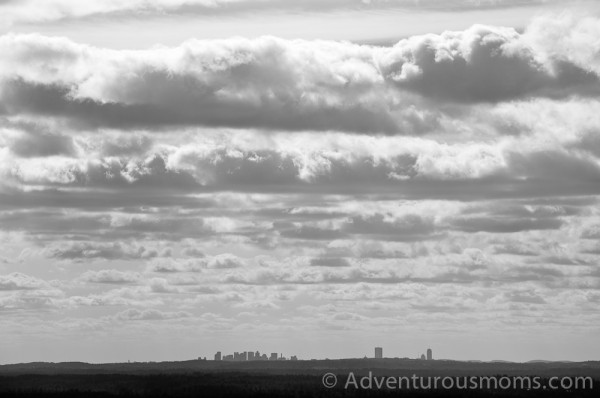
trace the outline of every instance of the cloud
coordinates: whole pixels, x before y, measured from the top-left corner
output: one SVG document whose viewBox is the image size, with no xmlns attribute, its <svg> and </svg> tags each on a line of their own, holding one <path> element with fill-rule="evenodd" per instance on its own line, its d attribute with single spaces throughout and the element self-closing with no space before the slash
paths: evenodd
<svg viewBox="0 0 600 398">
<path fill-rule="evenodd" d="M 0 297 L 0 312 L 14 312 L 21 315 L 24 311 L 31 311 L 36 312 L 56 309 L 57 305 L 54 298 L 51 297 L 30 295 L 13 295 L 11 296 L 6 296 Z"/>
<path fill-rule="evenodd" d="M 501 254 L 509 254 L 523 256 L 535 256 L 540 254 L 540 250 L 534 247 L 532 247 L 525 242 L 510 241 L 505 243 L 496 245 L 494 248 L 494 253 Z"/>
<path fill-rule="evenodd" d="M 344 258 L 330 257 L 323 257 L 319 258 L 315 258 L 310 261 L 310 266 L 331 267 L 348 267 L 351 265 L 349 261 Z"/>
<path fill-rule="evenodd" d="M 126 284 L 137 283 L 140 279 L 140 275 L 136 273 L 128 272 L 123 272 L 115 270 L 102 270 L 100 271 L 89 271 L 85 273 L 81 276 L 81 279 L 87 282 L 103 284 Z"/>
<path fill-rule="evenodd" d="M 533 4 L 546 4 L 548 0 L 486 0 L 474 2 L 470 0 L 421 0 L 416 3 L 412 0 L 296 0 L 292 2 L 282 0 L 134 0 L 123 2 L 112 0 L 89 0 L 84 3 L 74 0 L 1 0 L 0 5 L 1 16 L 0 21 L 6 24 L 41 22 L 49 22 L 67 19 L 97 18 L 114 16 L 129 17 L 144 15 L 170 15 L 189 14 L 201 16 L 208 15 L 222 15 L 273 12 L 325 12 L 335 10 L 360 9 L 365 10 L 383 10 L 395 8 L 451 10 L 449 11 L 488 8 L 500 8 Z"/>
<path fill-rule="evenodd" d="M 187 209 L 195 209 L 212 207 L 216 204 L 212 198 L 189 197 L 184 195 L 180 196 L 171 191 L 166 192 L 159 190 L 152 192 L 147 191 L 142 194 L 134 193 L 124 194 L 123 190 L 97 190 L 91 189 L 70 191 L 66 192 L 54 187 L 49 182 L 47 187 L 39 189 L 24 191 L 15 186 L 0 190 L 0 209 L 34 209 L 43 207 L 49 209 L 81 209 L 91 211 L 98 211 L 109 208 L 117 208 L 128 209 L 134 213 L 146 208 L 157 207 L 180 206 Z M 97 230 L 102 228 L 102 222 L 98 222 L 93 225 Z M 86 217 L 91 223 L 93 217 Z"/>
<path fill-rule="evenodd" d="M 598 90 L 598 75 L 585 68 L 563 61 L 562 57 L 547 65 L 539 60 L 547 49 L 539 49 L 539 54 L 524 43 L 519 33 L 513 29 L 495 28 L 484 26 L 475 26 L 463 32 L 448 32 L 438 36 L 413 37 L 399 42 L 387 56 L 387 66 L 391 72 L 391 80 L 400 86 L 423 94 L 429 97 L 469 102 L 488 101 L 492 102 L 532 95 L 536 93 L 543 95 L 547 94 L 564 96 L 572 91 L 591 86 Z"/>
<path fill-rule="evenodd" d="M 183 253 L 184 254 L 187 256 L 197 258 L 201 258 L 205 257 L 205 256 L 204 252 L 195 247 L 191 247 L 186 249 L 185 249 Z"/>
<path fill-rule="evenodd" d="M 38 279 L 22 273 L 15 272 L 7 275 L 0 275 L 0 291 L 7 291 L 30 290 L 36 290 L 49 287 L 49 284 L 45 281 Z"/>
<path fill-rule="evenodd" d="M 354 216 L 345 228 L 349 233 L 378 236 L 382 239 L 405 241 L 413 241 L 422 240 L 433 235 L 435 231 L 433 220 L 415 214 L 406 216 L 396 219 L 380 214 L 376 214 L 368 216 Z"/>
<path fill-rule="evenodd" d="M 387 111 L 387 105 L 378 99 L 379 89 L 368 86 L 382 79 L 376 72 L 377 66 L 368 59 L 356 61 L 355 88 L 350 83 L 353 64 L 340 64 L 343 59 L 337 59 L 336 70 L 330 70 L 316 57 L 324 56 L 327 50 L 337 51 L 339 58 L 347 51 L 365 59 L 359 47 L 333 43 L 313 46 L 308 42 L 292 43 L 268 37 L 253 41 L 242 39 L 217 42 L 192 41 L 179 48 L 148 51 L 143 58 L 86 47 L 61 39 L 50 39 L 37 36 L 3 36 L 0 40 L 0 48 L 11 49 L 23 55 L 12 61 L 8 59 L 4 66 L 15 68 L 27 59 L 31 65 L 25 73 L 11 74 L 21 78 L 4 81 L 1 94 L 8 114 L 29 113 L 69 117 L 77 125 L 120 127 L 127 128 L 143 126 L 192 125 L 243 127 L 253 126 L 274 129 L 296 130 L 309 129 L 333 129 L 355 131 L 394 131 L 395 125 Z M 54 63 L 74 72 L 75 76 L 46 73 L 36 67 L 40 63 Z M 308 60 L 302 60 L 303 55 L 312 58 L 317 65 L 307 70 Z M 89 65 L 76 71 L 72 62 Z"/>
<path fill-rule="evenodd" d="M 159 273 L 199 273 L 205 270 L 223 270 L 241 268 L 247 264 L 246 260 L 235 255 L 227 253 L 209 256 L 196 257 L 192 259 L 186 258 L 161 259 L 153 260 L 148 266 L 148 271 Z"/>
<path fill-rule="evenodd" d="M 76 156 L 77 151 L 71 136 L 52 133 L 46 129 L 44 125 L 39 125 L 32 123 L 16 123 L 13 127 L 18 128 L 18 133 L 10 139 L 8 146 L 13 153 L 17 156 L 26 158 L 31 157 L 68 156 Z"/>
<path fill-rule="evenodd" d="M 281 223 L 274 223 L 274 227 L 278 230 L 281 236 L 288 238 L 296 239 L 319 240 L 333 240 L 341 238 L 345 236 L 345 234 L 339 230 L 333 229 L 320 228 L 315 226 L 310 226 L 304 225 L 296 226 L 291 223 L 279 222 Z"/>
<path fill-rule="evenodd" d="M 582 231 L 580 237 L 583 239 L 594 239 L 592 240 L 600 239 L 600 225 L 595 224 L 587 227 L 583 230 Z"/>
<path fill-rule="evenodd" d="M 426 181 L 480 179 L 497 176 L 508 182 L 506 159 L 512 155 L 487 145 L 458 145 L 450 147 L 431 141 L 419 141 L 397 139 L 374 142 L 365 137 L 345 147 L 343 142 L 331 144 L 338 150 L 329 149 L 327 141 L 322 148 L 301 149 L 294 144 L 305 144 L 310 138 L 304 137 L 287 143 L 282 140 L 280 150 L 246 148 L 242 145 L 223 148 L 225 142 L 216 147 L 203 148 L 193 145 L 176 148 L 171 153 L 155 154 L 142 159 L 120 158 L 95 158 L 23 159 L 16 160 L 16 166 L 8 163 L 14 159 L 6 158 L 5 167 L 0 169 L 9 179 L 24 184 L 44 184 L 53 186 L 94 187 L 147 191 L 170 189 L 182 192 L 202 192 L 221 190 L 279 192 L 292 191 L 314 191 L 316 187 L 323 192 L 332 191 L 351 192 L 371 187 L 391 189 L 395 186 L 407 185 L 406 194 L 430 191 L 435 194 L 439 189 Z M 381 153 L 386 145 L 395 146 L 393 150 Z"/>
<path fill-rule="evenodd" d="M 0 312 L 11 312 L 17 314 L 21 314 L 25 311 L 35 311 L 55 310 L 61 307 L 61 300 L 65 297 L 65 292 L 57 287 L 60 283 L 56 281 L 50 282 L 17 272 L 6 275 L 0 275 Z"/>
<path fill-rule="evenodd" d="M 0 49 L 3 53 L 0 95 L 6 115 L 31 114 L 65 117 L 77 126 L 130 128 L 175 125 L 250 127 L 272 130 L 329 130 L 397 134 L 420 134 L 436 130 L 443 113 L 433 117 L 432 101 L 462 102 L 466 103 L 493 102 L 538 96 L 556 98 L 597 95 L 599 91 L 598 68 L 592 63 L 596 33 L 590 26 L 590 19 L 559 24 L 546 19 L 537 21 L 523 35 L 510 28 L 475 26 L 464 31 L 412 37 L 387 48 L 363 46 L 342 42 L 287 40 L 270 37 L 205 41 L 191 40 L 175 48 L 157 48 L 141 51 L 116 51 L 85 46 L 60 38 L 50 38 L 37 35 L 5 35 L 0 38 Z M 537 37 L 548 30 L 558 35 L 562 32 L 577 44 L 578 53 L 573 56 L 566 45 L 557 49 Z"/>
<path fill-rule="evenodd" d="M 175 319 L 188 318 L 192 316 L 189 312 L 180 311 L 178 312 L 165 312 L 154 309 L 143 309 L 143 310 L 132 308 L 119 313 L 114 316 L 114 319 L 122 321 L 151 321 L 170 320 Z"/>
<path fill-rule="evenodd" d="M 244 260 L 234 255 L 230 254 L 221 254 L 210 258 L 207 262 L 207 268 L 214 269 L 226 269 L 239 268 L 244 266 L 245 262 Z"/>
<path fill-rule="evenodd" d="M 531 304 L 547 304 L 546 300 L 534 292 L 530 292 L 526 291 L 522 292 L 516 291 L 511 292 L 506 294 L 506 299 L 512 302 Z"/>
<path fill-rule="evenodd" d="M 148 270 L 152 272 L 161 273 L 169 273 L 192 272 L 201 272 L 205 267 L 204 261 L 200 261 L 184 259 L 170 259 L 164 260 L 160 260 L 151 262 L 148 266 Z"/>
<path fill-rule="evenodd" d="M 176 293 L 180 291 L 175 286 L 171 286 L 167 280 L 162 278 L 152 278 L 149 282 L 150 288 L 153 293 Z"/>
<path fill-rule="evenodd" d="M 511 233 L 530 230 L 540 230 L 559 229 L 563 224 L 562 220 L 552 219 L 524 219 L 520 218 L 516 219 L 496 219 L 488 217 L 470 217 L 466 218 L 457 219 L 452 222 L 452 226 L 459 230 L 469 232 L 476 232 L 480 231 L 502 233 Z"/>
<path fill-rule="evenodd" d="M 147 259 L 159 256 L 158 251 L 154 249 L 148 249 L 143 246 L 134 247 L 117 242 L 113 243 L 79 242 L 68 242 L 68 243 L 46 248 L 47 255 L 52 258 L 81 261 L 85 259 L 100 259 L 113 260 L 120 259 L 124 260 L 141 259 Z"/>
</svg>

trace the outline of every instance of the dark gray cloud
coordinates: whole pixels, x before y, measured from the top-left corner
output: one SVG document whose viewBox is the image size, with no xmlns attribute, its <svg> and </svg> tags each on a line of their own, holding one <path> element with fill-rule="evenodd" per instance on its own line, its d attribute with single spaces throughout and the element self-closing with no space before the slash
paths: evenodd
<svg viewBox="0 0 600 398">
<path fill-rule="evenodd" d="M 51 188 L 27 191 L 27 192 L 12 188 L 0 193 L 0 209 L 4 209 L 61 208 L 71 209 L 76 208 L 94 212 L 100 211 L 110 208 L 116 208 L 125 210 L 130 213 L 148 213 L 147 208 L 163 208 L 167 207 L 189 209 L 196 209 L 216 207 L 217 203 L 211 198 L 190 197 L 184 194 L 177 194 L 171 191 L 157 190 L 138 190 L 134 189 L 130 191 L 122 189 L 108 190 L 101 190 L 71 191 Z"/>
<path fill-rule="evenodd" d="M 198 258 L 204 258 L 205 256 L 204 252 L 202 250 L 192 247 L 190 248 L 186 248 L 183 252 L 183 254 L 189 257 Z"/>
<path fill-rule="evenodd" d="M 582 230 L 580 237 L 584 239 L 592 239 L 597 240 L 595 239 L 600 239 L 600 225 L 591 225 L 593 226 L 589 226 Z"/>
<path fill-rule="evenodd" d="M 546 300 L 542 297 L 532 292 L 522 291 L 515 291 L 505 294 L 506 299 L 511 302 L 530 304 L 547 304 Z"/>
<path fill-rule="evenodd" d="M 25 231 L 32 233 L 50 233 L 48 234 L 60 233 L 64 234 L 71 233 L 98 231 L 108 227 L 109 218 L 104 215 L 85 216 L 79 215 L 67 215 L 58 211 L 34 210 L 30 212 L 14 211 L 0 213 L 0 229 L 6 230 Z"/>
<path fill-rule="evenodd" d="M 76 156 L 76 149 L 73 140 L 71 136 L 49 132 L 43 125 L 39 125 L 32 123 L 14 123 L 14 127 L 22 129 L 22 134 L 13 141 L 9 146 L 12 152 L 21 157 L 30 157 L 67 156 Z"/>
<path fill-rule="evenodd" d="M 511 233 L 530 230 L 540 230 L 559 229 L 563 224 L 562 220 L 554 219 L 549 219 L 503 218 L 494 219 L 493 217 L 475 217 L 456 219 L 451 222 L 452 228 L 467 232 L 476 232 Z"/>
<path fill-rule="evenodd" d="M 103 156 L 114 156 L 119 157 L 137 155 L 141 156 L 149 153 L 154 142 L 148 135 L 136 135 L 132 136 L 130 135 L 124 136 L 120 135 L 112 139 L 103 139 L 101 150 Z"/>
<path fill-rule="evenodd" d="M 314 240 L 333 240 L 342 238 L 346 236 L 342 231 L 334 229 L 328 229 L 304 225 L 297 227 L 290 223 L 278 222 L 274 224 L 274 228 L 279 231 L 280 235 L 287 238 Z"/>
<path fill-rule="evenodd" d="M 527 96 L 542 96 L 546 95 L 564 97 L 576 92 L 583 95 L 597 96 L 600 91 L 600 82 L 598 75 L 584 68 L 561 61 L 556 63 L 555 74 L 550 74 L 535 58 L 535 54 L 529 49 L 525 48 L 517 51 L 507 46 L 515 39 L 515 34 L 491 30 L 484 27 L 476 27 L 465 33 L 464 40 L 470 43 L 469 53 L 461 53 L 458 44 L 454 47 L 438 40 L 424 40 L 408 46 L 411 52 L 406 57 L 412 61 L 403 60 L 391 66 L 398 85 L 423 94 L 429 97 L 453 101 L 477 102 L 482 101 L 494 102 Z M 404 41 L 397 45 L 404 52 Z"/>
<path fill-rule="evenodd" d="M 344 258 L 334 257 L 322 257 L 318 258 L 311 259 L 310 264 L 311 266 L 330 267 L 348 267 L 351 265 L 348 260 Z"/>
<path fill-rule="evenodd" d="M 540 251 L 523 244 L 519 242 L 507 242 L 507 243 L 495 245 L 494 248 L 494 253 L 499 254 L 509 254 L 523 256 L 536 256 L 540 254 Z"/>
<path fill-rule="evenodd" d="M 134 247 L 117 242 L 111 243 L 83 242 L 69 242 L 65 244 L 57 245 L 45 249 L 48 257 L 66 260 L 71 260 L 82 261 L 92 259 L 121 260 L 148 259 L 157 257 L 161 254 L 155 249 L 149 249 L 143 246 L 138 246 Z"/>
<path fill-rule="evenodd" d="M 357 216 L 352 218 L 345 228 L 348 233 L 367 235 L 372 235 L 382 239 L 402 241 L 417 241 L 433 237 L 435 230 L 433 220 L 419 215 L 408 215 L 398 219 L 391 219 L 387 220 L 384 214 L 375 214 L 371 216 Z"/>
<path fill-rule="evenodd" d="M 370 109 L 359 104 L 347 106 L 331 106 L 323 104 L 302 105 L 300 96 L 294 97 L 284 92 L 274 97 L 260 95 L 258 87 L 250 89 L 257 92 L 257 100 L 220 100 L 214 92 L 217 88 L 202 88 L 200 82 L 183 77 L 179 83 L 168 71 L 152 73 L 143 79 L 148 86 L 130 88 L 140 97 L 135 101 L 142 101 L 146 98 L 160 97 L 160 103 L 140 103 L 102 102 L 92 99 L 73 99 L 69 87 L 39 84 L 18 80 L 4 83 L 0 97 L 4 105 L 2 112 L 7 115 L 30 114 L 67 118 L 74 128 L 95 128 L 104 127 L 128 129 L 135 128 L 159 128 L 180 126 L 249 127 L 297 131 L 304 130 L 329 130 L 395 133 L 400 126 L 383 110 Z M 169 98 L 161 98 L 166 92 L 173 92 Z"/>
</svg>

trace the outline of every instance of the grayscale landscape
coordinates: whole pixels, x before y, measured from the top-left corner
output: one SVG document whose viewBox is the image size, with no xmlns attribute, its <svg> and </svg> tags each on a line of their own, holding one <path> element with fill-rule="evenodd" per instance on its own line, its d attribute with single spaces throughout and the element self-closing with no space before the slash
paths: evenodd
<svg viewBox="0 0 600 398">
<path fill-rule="evenodd" d="M 199 396 L 325 396 L 593 396 L 593 389 L 568 386 L 557 389 L 428 388 L 404 391 L 372 386 L 372 376 L 509 377 L 591 377 L 597 387 L 600 371 L 600 2 L 591 0 L 0 0 L 0 396 Z M 367 386 L 349 390 L 355 375 L 371 375 Z"/>
</svg>

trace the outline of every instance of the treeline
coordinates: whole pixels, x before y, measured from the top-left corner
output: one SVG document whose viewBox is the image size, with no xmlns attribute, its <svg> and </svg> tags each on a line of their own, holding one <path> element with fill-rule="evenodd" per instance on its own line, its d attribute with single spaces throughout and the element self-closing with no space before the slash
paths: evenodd
<svg viewBox="0 0 600 398">
<path fill-rule="evenodd" d="M 124 375 L 115 374 L 87 375 L 36 375 L 0 376 L 0 398 L 57 397 L 107 398 L 112 397 L 170 397 L 249 398 L 293 397 L 297 398 L 386 397 L 398 396 L 403 397 L 472 397 L 518 398 L 557 397 L 596 397 L 600 387 L 597 379 L 592 389 L 571 391 L 557 390 L 455 390 L 366 390 L 344 389 L 340 386 L 330 389 L 323 387 L 321 377 L 312 375 L 268 375 L 241 373 L 229 373 L 192 374 Z"/>
</svg>

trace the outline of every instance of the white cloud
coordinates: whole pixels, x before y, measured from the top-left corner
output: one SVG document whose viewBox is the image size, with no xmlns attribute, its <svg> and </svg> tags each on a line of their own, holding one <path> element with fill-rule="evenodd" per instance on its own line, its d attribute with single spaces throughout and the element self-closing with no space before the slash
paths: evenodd
<svg viewBox="0 0 600 398">
<path fill-rule="evenodd" d="M 135 283 L 140 280 L 140 275 L 136 273 L 128 272 L 123 272 L 115 270 L 101 270 L 99 271 L 89 271 L 83 274 L 81 277 L 82 280 L 93 283 L 110 284 L 126 284 Z"/>
<path fill-rule="evenodd" d="M 28 275 L 16 272 L 10 274 L 6 275 L 0 275 L 0 291 L 7 291 L 30 290 L 37 290 L 50 287 L 46 281 L 38 279 Z"/>
</svg>

